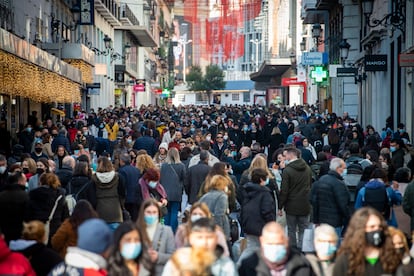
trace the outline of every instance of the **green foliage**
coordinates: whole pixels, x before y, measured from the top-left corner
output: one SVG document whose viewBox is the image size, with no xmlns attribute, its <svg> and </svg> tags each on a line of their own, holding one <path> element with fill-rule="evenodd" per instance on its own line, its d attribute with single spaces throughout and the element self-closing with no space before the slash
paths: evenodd
<svg viewBox="0 0 414 276">
<path fill-rule="evenodd" d="M 225 88 L 224 74 L 220 67 L 216 65 L 210 65 L 206 67 L 206 73 L 204 76 L 201 69 L 199 66 L 195 66 L 191 67 L 189 74 L 187 74 L 186 79 L 189 91 L 205 92 L 206 94 L 207 92 L 209 104 L 210 102 L 210 96 L 213 90 L 220 90 Z"/>
<path fill-rule="evenodd" d="M 200 66 L 192 66 L 190 70 L 186 77 L 186 79 L 188 86 L 189 90 L 194 91 L 205 91 L 204 86 L 204 81 L 203 74 Z"/>
</svg>

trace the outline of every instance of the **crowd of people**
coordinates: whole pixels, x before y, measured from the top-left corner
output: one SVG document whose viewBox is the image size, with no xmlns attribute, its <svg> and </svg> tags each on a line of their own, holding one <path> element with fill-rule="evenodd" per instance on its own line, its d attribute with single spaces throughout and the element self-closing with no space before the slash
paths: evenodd
<svg viewBox="0 0 414 276">
<path fill-rule="evenodd" d="M 163 107 L 148 105 L 136 109 L 110 106 L 96 110 L 74 112 L 73 117 L 54 121 L 48 117 L 39 119 L 34 111 L 14 138 L 0 122 L 0 136 L 9 140 L 0 142 L 0 274 L 17 275 L 303 275 L 414 275 L 414 250 L 410 248 L 414 224 L 414 184 L 412 180 L 414 150 L 404 124 L 400 123 L 395 130 L 390 117 L 379 132 L 371 124 L 364 128 L 347 114 L 319 113 L 316 106 L 195 106 Z"/>
</svg>

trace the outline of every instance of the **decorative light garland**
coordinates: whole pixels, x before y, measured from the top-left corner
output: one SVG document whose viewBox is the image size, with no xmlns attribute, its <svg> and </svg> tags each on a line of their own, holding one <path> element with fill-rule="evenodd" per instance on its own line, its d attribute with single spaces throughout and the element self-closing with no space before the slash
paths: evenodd
<svg viewBox="0 0 414 276">
<path fill-rule="evenodd" d="M 25 97 L 37 102 L 55 102 L 64 103 L 81 102 L 80 85 L 54 72 L 49 71 L 10 54 L 0 50 L 0 92 L 14 96 Z"/>
</svg>

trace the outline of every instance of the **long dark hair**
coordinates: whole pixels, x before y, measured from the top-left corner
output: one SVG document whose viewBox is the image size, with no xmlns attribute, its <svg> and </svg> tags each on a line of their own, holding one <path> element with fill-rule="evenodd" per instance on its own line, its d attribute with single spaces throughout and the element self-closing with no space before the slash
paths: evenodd
<svg viewBox="0 0 414 276">
<path fill-rule="evenodd" d="M 151 198 L 149 198 L 143 202 L 140 208 L 139 214 L 137 222 L 137 226 L 139 229 L 143 229 L 141 239 L 147 246 L 151 246 L 151 242 L 150 239 L 147 234 L 147 231 L 145 230 L 147 226 L 144 219 L 144 215 L 145 209 L 149 207 L 150 206 L 154 206 L 158 209 L 158 213 L 159 221 L 161 218 L 161 211 L 160 207 L 155 199 Z"/>
<path fill-rule="evenodd" d="M 69 221 L 72 226 L 74 231 L 76 232 L 78 227 L 82 223 L 86 220 L 92 218 L 98 218 L 98 214 L 97 213 L 92 206 L 87 200 L 79 200 L 76 204 L 73 211 L 72 215 L 69 217 Z"/>
<path fill-rule="evenodd" d="M 146 245 L 143 241 L 141 232 L 138 228 L 133 222 L 128 221 L 120 224 L 117 228 L 114 233 L 114 245 L 112 248 L 110 255 L 108 259 L 108 275 L 118 275 L 122 276 L 127 275 L 132 275 L 131 272 L 125 264 L 125 261 L 120 252 L 120 242 L 124 235 L 128 233 L 133 231 L 137 231 L 139 235 L 142 247 L 141 252 L 135 260 L 136 264 L 141 264 L 152 274 L 153 266 L 148 253 L 148 249 Z"/>
</svg>

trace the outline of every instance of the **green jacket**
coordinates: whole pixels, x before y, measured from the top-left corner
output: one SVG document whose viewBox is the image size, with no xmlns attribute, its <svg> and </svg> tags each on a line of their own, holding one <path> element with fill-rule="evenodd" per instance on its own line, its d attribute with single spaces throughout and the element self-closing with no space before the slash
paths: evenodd
<svg viewBox="0 0 414 276">
<path fill-rule="evenodd" d="M 310 168 L 307 164 L 303 159 L 300 158 L 294 161 L 293 161 L 287 165 L 283 172 L 282 177 L 281 189 L 279 199 L 278 208 L 281 209 L 285 208 L 286 214 L 290 215 L 299 216 L 305 216 L 310 214 L 311 206 L 309 200 L 309 196 L 311 188 L 312 178 L 312 172 Z"/>
</svg>

